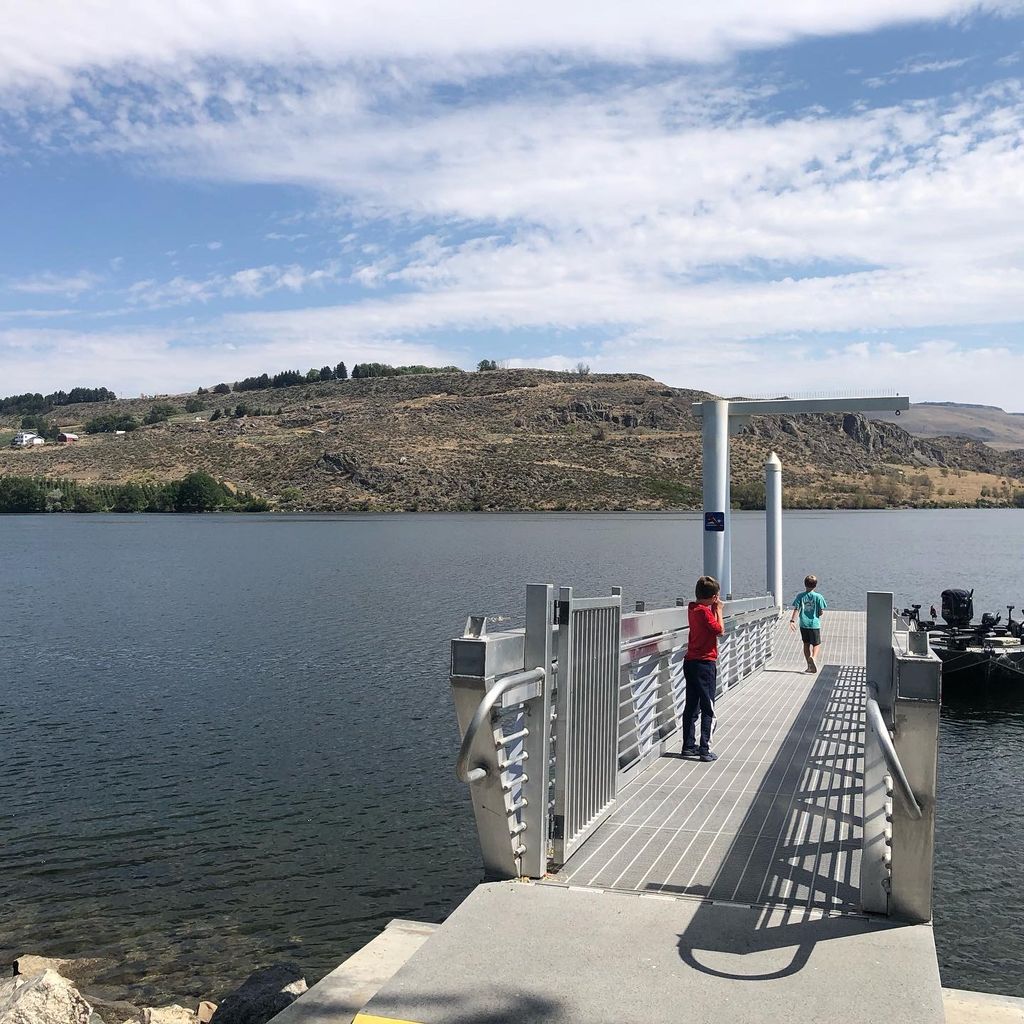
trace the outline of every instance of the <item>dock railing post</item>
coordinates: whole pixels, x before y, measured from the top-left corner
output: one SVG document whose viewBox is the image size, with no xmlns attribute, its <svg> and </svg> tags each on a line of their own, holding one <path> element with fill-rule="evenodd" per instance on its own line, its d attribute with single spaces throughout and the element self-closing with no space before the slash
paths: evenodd
<svg viewBox="0 0 1024 1024">
<path fill-rule="evenodd" d="M 766 569 L 766 590 L 774 596 L 776 607 L 784 608 L 782 589 L 783 577 L 782 552 L 782 491 L 781 462 L 773 450 L 765 461 Z"/>
<path fill-rule="evenodd" d="M 542 696 L 526 705 L 526 727 L 530 730 L 524 744 L 527 757 L 528 781 L 523 787 L 523 796 L 526 802 L 522 820 L 527 825 L 521 837 L 527 851 L 522 855 L 520 871 L 523 877 L 542 878 L 547 871 L 549 836 L 549 776 L 548 765 L 551 755 L 552 680 L 554 588 L 550 583 L 527 586 L 525 634 L 525 665 L 545 667 L 546 678 Z"/>
<path fill-rule="evenodd" d="M 887 722 L 891 724 L 893 697 L 893 659 L 892 653 L 893 633 L 893 594 L 885 592 L 868 592 L 867 597 L 867 620 L 866 673 L 868 685 L 874 689 L 876 699 Z"/>
<path fill-rule="evenodd" d="M 932 880 L 933 876 L 938 739 L 941 687 L 941 661 L 930 649 L 920 654 L 893 650 L 895 702 L 893 707 L 894 727 L 893 743 L 920 810 L 920 816 L 911 813 L 898 792 L 893 800 L 892 813 L 891 884 L 889 911 L 891 916 L 914 923 L 930 922 L 932 915 Z"/>
<path fill-rule="evenodd" d="M 863 827 L 860 875 L 861 908 L 869 913 L 889 914 L 890 865 L 889 828 L 890 787 L 887 783 L 888 774 L 875 721 L 868 715 L 865 722 L 865 737 L 863 791 Z M 868 694 L 877 700 L 886 723 L 891 722 L 892 663 L 892 615 L 893 597 L 892 593 L 868 592 L 867 598 L 866 671 Z"/>
</svg>

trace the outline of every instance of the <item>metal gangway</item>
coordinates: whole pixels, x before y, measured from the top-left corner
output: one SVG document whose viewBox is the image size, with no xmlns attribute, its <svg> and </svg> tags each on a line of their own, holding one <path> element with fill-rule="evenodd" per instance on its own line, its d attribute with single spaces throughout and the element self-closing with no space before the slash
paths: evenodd
<svg viewBox="0 0 1024 1024">
<path fill-rule="evenodd" d="M 618 591 L 601 598 L 576 598 L 571 588 L 527 587 L 525 628 L 488 633 L 485 618 L 470 618 L 465 635 L 452 641 L 452 686 L 462 737 L 456 772 L 469 786 L 487 876 L 494 879 L 526 878 L 628 891 L 686 894 L 753 904 L 798 906 L 839 914 L 879 914 L 910 922 L 930 921 L 940 668 L 924 634 L 895 629 L 891 594 L 868 594 L 867 612 L 830 615 L 830 649 L 843 659 L 810 676 L 771 596 L 727 602 L 720 654 L 718 709 L 723 721 L 721 761 L 710 767 L 680 757 L 687 622 L 685 604 L 623 613 Z"/>
</svg>

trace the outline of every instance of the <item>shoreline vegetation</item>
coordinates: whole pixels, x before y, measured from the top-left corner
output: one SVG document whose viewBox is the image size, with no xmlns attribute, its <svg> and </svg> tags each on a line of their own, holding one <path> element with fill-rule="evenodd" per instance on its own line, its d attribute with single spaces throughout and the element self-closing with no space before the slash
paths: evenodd
<svg viewBox="0 0 1024 1024">
<path fill-rule="evenodd" d="M 404 513 L 419 511 L 415 508 L 400 509 L 343 508 L 334 510 L 302 508 L 301 493 L 286 494 L 284 502 L 273 503 L 248 491 L 240 491 L 199 470 L 168 482 L 88 483 L 62 478 L 0 476 L 0 514 L 77 513 L 158 513 L 162 514 L 235 513 L 367 512 Z M 795 511 L 821 511 L 1010 508 L 1024 509 L 1024 490 L 1006 489 L 991 491 L 971 502 L 946 502 L 932 496 L 932 488 L 912 481 L 908 486 L 897 479 L 894 486 L 911 488 L 909 497 L 893 492 L 889 479 L 883 475 L 880 483 L 846 487 L 840 496 L 814 501 L 811 497 L 784 500 L 785 509 Z M 551 508 L 454 508 L 445 511 L 505 514 L 545 512 L 597 513 L 602 512 L 701 512 L 701 503 L 693 500 L 656 509 L 648 507 L 594 508 L 561 505 Z M 733 511 L 764 511 L 764 487 L 736 486 L 732 507 Z"/>
<path fill-rule="evenodd" d="M 136 513 L 265 512 L 269 510 L 269 502 L 248 492 L 237 492 L 204 472 L 193 472 L 180 479 L 161 483 L 90 484 L 68 479 L 54 479 L 27 477 L 0 477 L 0 513 L 101 513 L 105 512 Z"/>
</svg>

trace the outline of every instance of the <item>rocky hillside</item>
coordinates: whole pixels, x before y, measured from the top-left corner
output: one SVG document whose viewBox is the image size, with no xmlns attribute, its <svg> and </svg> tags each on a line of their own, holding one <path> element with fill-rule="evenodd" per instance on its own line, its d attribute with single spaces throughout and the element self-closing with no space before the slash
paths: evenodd
<svg viewBox="0 0 1024 1024">
<path fill-rule="evenodd" d="M 170 419 L 123 434 L 84 434 L 76 445 L 0 451 L 0 475 L 63 477 L 102 482 L 162 481 L 201 469 L 238 488 L 266 497 L 274 507 L 314 510 L 504 510 L 697 508 L 700 503 L 700 432 L 690 404 L 707 396 L 704 392 L 671 388 L 641 375 L 574 375 L 532 369 L 338 381 L 239 394 L 201 396 L 202 410 L 185 413 L 186 395 L 61 407 L 47 417 L 55 425 L 73 430 L 95 416 L 117 411 L 143 419 L 158 400 L 178 410 Z M 1024 487 L 1024 453 L 997 451 L 977 441 L 913 438 L 897 425 L 852 415 L 756 419 L 748 431 L 733 440 L 732 455 L 737 497 L 756 504 L 765 455 L 774 448 L 783 460 L 787 492 L 793 505 L 873 507 L 883 504 L 975 503 L 984 485 L 997 503 Z M 19 421 L 11 417 L 3 425 L 13 430 Z M 249 410 L 236 417 L 240 402 Z"/>
</svg>

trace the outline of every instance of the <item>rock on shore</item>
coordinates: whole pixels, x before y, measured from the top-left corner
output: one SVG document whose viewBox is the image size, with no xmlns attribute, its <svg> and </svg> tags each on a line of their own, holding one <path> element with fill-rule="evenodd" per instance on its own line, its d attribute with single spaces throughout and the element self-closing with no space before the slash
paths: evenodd
<svg viewBox="0 0 1024 1024">
<path fill-rule="evenodd" d="M 224 997 L 220 1006 L 208 1000 L 201 1000 L 196 1009 L 176 1004 L 159 1007 L 138 1007 L 127 1001 L 101 997 L 79 987 L 64 974 L 71 974 L 80 986 L 101 961 L 64 960 L 24 954 L 13 963 L 14 977 L 0 981 L 0 1024 L 213 1024 L 265 1024 L 307 989 L 301 969 L 292 964 L 278 964 L 256 971 L 235 991 Z"/>
<path fill-rule="evenodd" d="M 46 969 L 41 973 L 29 978 L 19 975 L 0 983 L 0 1024 L 88 1024 L 93 1016 L 93 1009 L 72 984 L 51 969 Z"/>
</svg>

